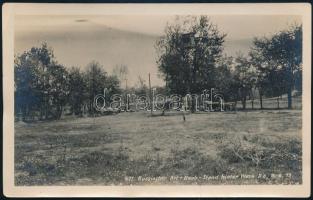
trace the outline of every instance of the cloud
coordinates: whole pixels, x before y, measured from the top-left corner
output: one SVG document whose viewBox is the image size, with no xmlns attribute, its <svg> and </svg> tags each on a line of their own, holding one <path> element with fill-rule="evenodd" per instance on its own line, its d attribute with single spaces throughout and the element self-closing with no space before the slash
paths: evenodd
<svg viewBox="0 0 313 200">
<path fill-rule="evenodd" d="M 88 20 L 86 19 L 78 19 L 76 20 L 74 21 L 76 22 L 80 22 L 78 23 L 84 22 L 88 22 Z"/>
</svg>

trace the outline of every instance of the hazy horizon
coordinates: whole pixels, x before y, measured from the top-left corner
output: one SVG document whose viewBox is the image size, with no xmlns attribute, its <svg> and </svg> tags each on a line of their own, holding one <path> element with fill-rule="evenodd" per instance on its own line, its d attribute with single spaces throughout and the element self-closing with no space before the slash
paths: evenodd
<svg viewBox="0 0 313 200">
<path fill-rule="evenodd" d="M 99 62 L 109 74 L 113 71 L 114 66 L 123 64 L 128 66 L 129 70 L 128 81 L 128 85 L 133 86 L 136 84 L 139 75 L 146 81 L 150 72 L 152 85 L 164 85 L 163 81 L 158 75 L 158 70 L 156 62 L 156 52 L 154 46 L 156 41 L 163 33 L 167 22 L 173 20 L 176 16 L 120 16 L 16 16 L 15 21 L 15 54 L 20 54 L 34 46 L 38 46 L 42 43 L 45 42 L 54 49 L 54 53 L 58 62 L 68 67 L 74 66 L 83 68 L 89 63 L 94 60 Z M 253 37 L 268 35 L 282 30 L 295 23 L 301 23 L 301 18 L 297 16 L 245 16 L 210 16 L 211 21 L 218 26 L 219 31 L 227 34 L 224 45 L 224 53 L 233 57 L 239 51 L 245 53 L 249 50 Z"/>
</svg>

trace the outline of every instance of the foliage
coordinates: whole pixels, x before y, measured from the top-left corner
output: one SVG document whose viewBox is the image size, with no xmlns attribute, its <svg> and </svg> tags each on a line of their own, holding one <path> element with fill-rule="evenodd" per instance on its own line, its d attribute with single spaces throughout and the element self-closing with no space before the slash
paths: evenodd
<svg viewBox="0 0 313 200">
<path fill-rule="evenodd" d="M 274 96 L 279 96 L 285 93 L 288 93 L 288 108 L 292 108 L 292 97 L 291 99 L 292 91 L 296 85 L 297 90 L 303 90 L 300 83 L 302 79 L 302 25 L 295 25 L 286 30 L 281 31 L 275 34 L 271 37 L 255 38 L 253 42 L 253 46 L 250 53 L 251 59 L 258 72 L 257 84 L 260 91 L 269 95 Z"/>
<path fill-rule="evenodd" d="M 82 116 L 83 112 L 82 108 L 86 102 L 87 96 L 87 83 L 84 76 L 84 73 L 79 70 L 81 69 L 77 68 L 74 67 L 70 69 L 69 74 L 69 84 L 70 88 L 69 101 L 71 105 L 71 110 L 73 114 Z"/>
<path fill-rule="evenodd" d="M 60 118 L 62 111 L 62 109 L 66 101 L 66 98 L 69 92 L 67 80 L 67 73 L 66 69 L 55 61 L 52 49 L 48 47 L 44 42 L 40 48 L 34 47 L 15 58 L 14 68 L 15 72 L 15 96 L 16 100 L 15 107 L 16 112 L 20 112 L 23 116 L 24 120 L 29 120 L 32 116 L 33 112 L 39 112 L 40 114 L 39 119 L 47 119 L 52 116 L 55 118 Z"/>
<path fill-rule="evenodd" d="M 167 95 L 174 94 L 184 95 L 188 93 L 199 94 L 205 89 L 213 88 L 224 96 L 225 100 L 236 102 L 240 100 L 245 110 L 247 98 L 253 99 L 259 95 L 261 108 L 263 108 L 262 97 L 278 97 L 287 93 L 288 99 L 288 108 L 292 108 L 292 90 L 296 89 L 301 95 L 302 87 L 302 25 L 295 25 L 286 30 L 281 31 L 269 37 L 254 38 L 252 48 L 247 56 L 240 54 L 234 58 L 223 55 L 223 45 L 226 35 L 221 33 L 207 16 L 193 17 L 177 18 L 175 22 L 166 26 L 164 35 L 157 41 L 156 46 L 158 57 L 158 68 L 166 83 L 164 88 L 158 87 L 157 92 Z M 141 95 L 148 94 L 148 89 L 144 80 L 139 75 L 137 87 L 127 88 L 127 78 L 129 71 L 126 65 L 115 65 L 112 76 L 108 74 L 100 63 L 93 61 L 82 71 L 76 67 L 69 69 L 57 62 L 51 47 L 44 43 L 39 47 L 33 47 L 28 51 L 16 56 L 14 62 L 15 78 L 15 115 L 23 117 L 23 121 L 56 119 L 60 119 L 65 108 L 70 107 L 71 113 L 80 116 L 87 110 L 89 114 L 96 114 L 93 105 L 94 95 L 103 94 L 106 88 L 106 101 L 115 93 L 123 91 Z M 121 90 L 121 84 L 125 80 L 125 90 Z M 194 101 L 193 99 L 191 110 L 194 111 Z"/>
<path fill-rule="evenodd" d="M 158 54 L 158 62 L 159 70 L 166 83 L 166 88 L 169 92 L 184 95 L 188 93 L 201 93 L 202 89 L 215 88 L 223 94 L 226 100 L 236 101 L 241 100 L 244 110 L 248 96 L 252 100 L 259 95 L 261 108 L 263 108 L 262 99 L 264 95 L 270 97 L 277 97 L 287 93 L 288 95 L 288 107 L 291 108 L 291 92 L 294 88 L 301 91 L 302 87 L 302 25 L 297 25 L 293 26 L 286 30 L 283 30 L 269 37 L 254 38 L 252 48 L 247 56 L 240 54 L 235 58 L 222 56 L 223 50 L 223 45 L 226 35 L 220 33 L 215 25 L 205 16 L 193 17 L 177 18 L 173 24 L 168 24 L 162 37 L 157 41 L 156 46 Z"/>
<path fill-rule="evenodd" d="M 234 61 L 233 57 L 227 57 L 226 55 L 222 57 L 218 63 L 217 69 L 216 84 L 216 88 L 223 96 L 225 101 L 233 101 L 237 100 L 238 92 L 238 84 L 235 80 L 233 69 Z"/>
<path fill-rule="evenodd" d="M 246 101 L 247 97 L 255 86 L 256 78 L 256 74 L 254 69 L 252 66 L 250 61 L 242 55 L 238 55 L 238 56 L 235 61 L 234 81 L 235 81 L 237 87 L 238 95 L 242 103 L 244 110 L 246 107 Z"/>
<path fill-rule="evenodd" d="M 167 26 L 165 30 L 165 35 L 160 38 L 156 43 L 156 47 L 159 55 L 158 59 L 159 71 L 162 73 L 167 85 L 171 92 L 183 95 L 187 93 L 200 93 L 203 88 L 208 88 L 215 87 L 216 83 L 215 79 L 216 75 L 216 66 L 219 59 L 221 58 L 222 54 L 224 39 L 226 35 L 219 32 L 216 25 L 212 24 L 206 15 L 200 17 L 182 18 L 178 18 L 176 22 Z"/>
<path fill-rule="evenodd" d="M 123 83 L 125 80 L 125 89 L 127 89 L 127 77 L 129 73 L 128 67 L 125 65 L 116 65 L 113 70 L 113 76 L 116 76 L 117 78 L 120 82 L 121 83 Z"/>
<path fill-rule="evenodd" d="M 24 121 L 28 121 L 37 119 L 41 120 L 56 119 L 60 119 L 66 106 L 70 108 L 71 112 L 76 115 L 82 116 L 84 109 L 88 107 L 89 114 L 96 112 L 93 108 L 93 99 L 96 94 L 103 94 L 105 88 L 107 88 L 107 99 L 114 93 L 118 93 L 120 89 L 119 87 L 120 83 L 117 77 L 108 75 L 104 70 L 104 67 L 95 61 L 88 64 L 86 71 L 82 71 L 76 67 L 69 69 L 58 63 L 55 58 L 52 49 L 44 42 L 41 47 L 34 47 L 20 55 L 16 56 L 14 61 L 15 79 L 15 114 L 21 116 Z"/>
</svg>

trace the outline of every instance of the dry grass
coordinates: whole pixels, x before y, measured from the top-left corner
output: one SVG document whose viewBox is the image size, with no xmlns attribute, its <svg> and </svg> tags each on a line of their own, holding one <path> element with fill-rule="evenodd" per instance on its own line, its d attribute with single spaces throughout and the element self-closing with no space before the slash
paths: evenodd
<svg viewBox="0 0 313 200">
<path fill-rule="evenodd" d="M 15 125 L 15 180 L 17 185 L 78 185 L 143 184 L 292 184 L 301 183 L 301 110 L 280 110 L 276 111 L 253 111 L 249 112 L 223 113 L 187 114 L 185 123 L 179 113 L 173 113 L 167 116 L 150 117 L 149 112 L 121 113 L 116 115 L 93 118 L 65 119 L 57 121 Z M 212 176 L 221 176 L 226 175 L 255 174 L 253 175 L 265 174 L 266 176 L 258 178 L 226 180 L 222 179 L 214 180 L 195 179 L 191 180 L 163 180 L 146 182 L 138 181 L 137 177 L 153 177 L 164 176 L 168 178 L 172 176 L 191 176 L 195 177 Z M 283 178 L 269 177 L 273 174 L 283 173 Z M 125 181 L 125 177 L 134 176 L 134 181 Z M 291 172 L 291 177 L 284 175 Z"/>
</svg>

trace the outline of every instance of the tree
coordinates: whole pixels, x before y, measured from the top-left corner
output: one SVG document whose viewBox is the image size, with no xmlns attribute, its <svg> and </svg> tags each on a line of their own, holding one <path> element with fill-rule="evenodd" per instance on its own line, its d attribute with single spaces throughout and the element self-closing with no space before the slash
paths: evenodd
<svg viewBox="0 0 313 200">
<path fill-rule="evenodd" d="M 21 110 L 24 120 L 38 110 L 40 119 L 47 119 L 52 116 L 54 118 L 60 118 L 62 113 L 62 109 L 66 101 L 66 98 L 68 94 L 67 73 L 65 69 L 62 65 L 58 64 L 54 57 L 53 50 L 44 42 L 41 47 L 32 47 L 30 50 L 25 52 L 21 55 L 16 57 L 14 66 L 15 70 L 15 88 L 16 110 Z"/>
<path fill-rule="evenodd" d="M 302 26 L 295 26 L 288 30 L 282 31 L 272 37 L 270 48 L 269 46 L 269 51 L 274 56 L 272 56 L 275 61 L 280 64 L 281 67 L 285 74 L 286 79 L 285 83 L 287 88 L 288 102 L 288 109 L 292 108 L 292 91 L 295 85 L 295 73 L 301 71 L 302 59 Z"/>
<path fill-rule="evenodd" d="M 94 97 L 98 94 L 103 94 L 104 89 L 106 88 L 105 84 L 107 79 L 107 74 L 104 70 L 102 65 L 95 61 L 93 61 L 87 65 L 87 70 L 85 75 L 85 79 L 87 84 L 88 95 L 89 103 L 89 114 L 95 113 L 95 110 L 93 106 L 94 101 Z"/>
<path fill-rule="evenodd" d="M 106 98 L 109 99 L 112 95 L 117 94 L 121 92 L 120 83 L 119 79 L 115 76 L 114 75 L 110 76 L 107 76 L 107 77 L 104 84 L 105 88 L 107 88 L 108 91 L 106 93 Z"/>
<path fill-rule="evenodd" d="M 219 32 L 216 26 L 209 21 L 208 17 L 204 16 L 199 17 L 185 18 L 179 18 L 172 24 L 167 25 L 164 36 L 159 39 L 156 44 L 156 48 L 158 53 L 158 60 L 159 70 L 163 76 L 167 86 L 173 94 L 174 93 L 184 95 L 188 93 L 198 93 L 205 89 L 215 87 L 216 67 L 218 61 L 222 55 L 224 39 L 226 35 Z"/>
<path fill-rule="evenodd" d="M 129 74 L 128 67 L 125 65 L 116 65 L 113 70 L 113 75 L 115 75 L 118 79 L 121 82 L 119 83 L 123 83 L 125 80 L 125 89 L 127 89 L 127 78 L 128 72 Z"/>
<path fill-rule="evenodd" d="M 140 76 L 138 76 L 138 80 L 136 86 L 136 93 L 140 95 L 145 95 L 147 93 L 148 89 L 147 84 L 146 86 L 146 81 Z"/>
<path fill-rule="evenodd" d="M 235 73 L 234 78 L 237 84 L 238 88 L 238 92 L 240 99 L 242 103 L 243 109 L 246 109 L 246 104 L 247 96 L 249 96 L 254 86 L 255 86 L 256 76 L 254 69 L 252 66 L 250 61 L 245 57 L 241 54 L 239 54 L 235 60 Z"/>
<path fill-rule="evenodd" d="M 70 90 L 69 99 L 69 103 L 71 106 L 71 110 L 73 114 L 77 115 L 82 116 L 83 113 L 82 108 L 86 102 L 88 98 L 87 91 L 88 91 L 86 79 L 84 77 L 83 71 L 82 73 L 79 68 L 72 67 L 69 72 L 69 86 Z"/>
<path fill-rule="evenodd" d="M 216 83 L 216 90 L 223 95 L 225 101 L 235 101 L 235 103 L 238 99 L 238 90 L 239 86 L 238 82 L 235 81 L 234 61 L 233 57 L 229 57 L 225 55 L 219 60 L 217 68 Z"/>
<path fill-rule="evenodd" d="M 254 38 L 253 42 L 253 46 L 251 48 L 249 53 L 251 64 L 255 67 L 256 71 L 256 87 L 258 88 L 260 103 L 260 109 L 263 109 L 263 96 L 267 89 L 271 86 L 268 79 L 268 74 L 271 68 L 272 65 L 273 67 L 273 62 L 265 52 L 269 42 L 270 41 L 266 38 Z"/>
<path fill-rule="evenodd" d="M 64 105 L 67 103 L 67 99 L 69 94 L 68 73 L 64 66 L 56 63 L 52 65 L 47 69 L 48 84 L 46 85 L 48 98 L 48 104 L 50 107 L 50 112 L 53 118 L 56 119 L 60 119 L 62 115 Z"/>
<path fill-rule="evenodd" d="M 259 74 L 258 84 L 262 90 L 267 87 L 271 88 L 272 92 L 275 91 L 287 92 L 288 98 L 288 109 L 292 108 L 292 91 L 296 85 L 299 90 L 303 89 L 298 85 L 302 78 L 302 25 L 296 25 L 286 30 L 281 31 L 268 38 L 255 38 L 252 49 L 250 54 L 253 59 L 256 66 L 258 68 Z M 272 79 L 273 76 L 277 78 Z"/>
<path fill-rule="evenodd" d="M 15 58 L 14 63 L 14 69 L 15 97 L 15 112 L 22 115 L 24 121 L 30 114 L 32 110 L 37 110 L 41 109 L 41 98 L 40 91 L 36 90 L 38 82 L 39 83 L 37 71 L 33 64 L 32 58 L 29 57 L 29 52 L 26 52 L 21 55 Z"/>
</svg>

